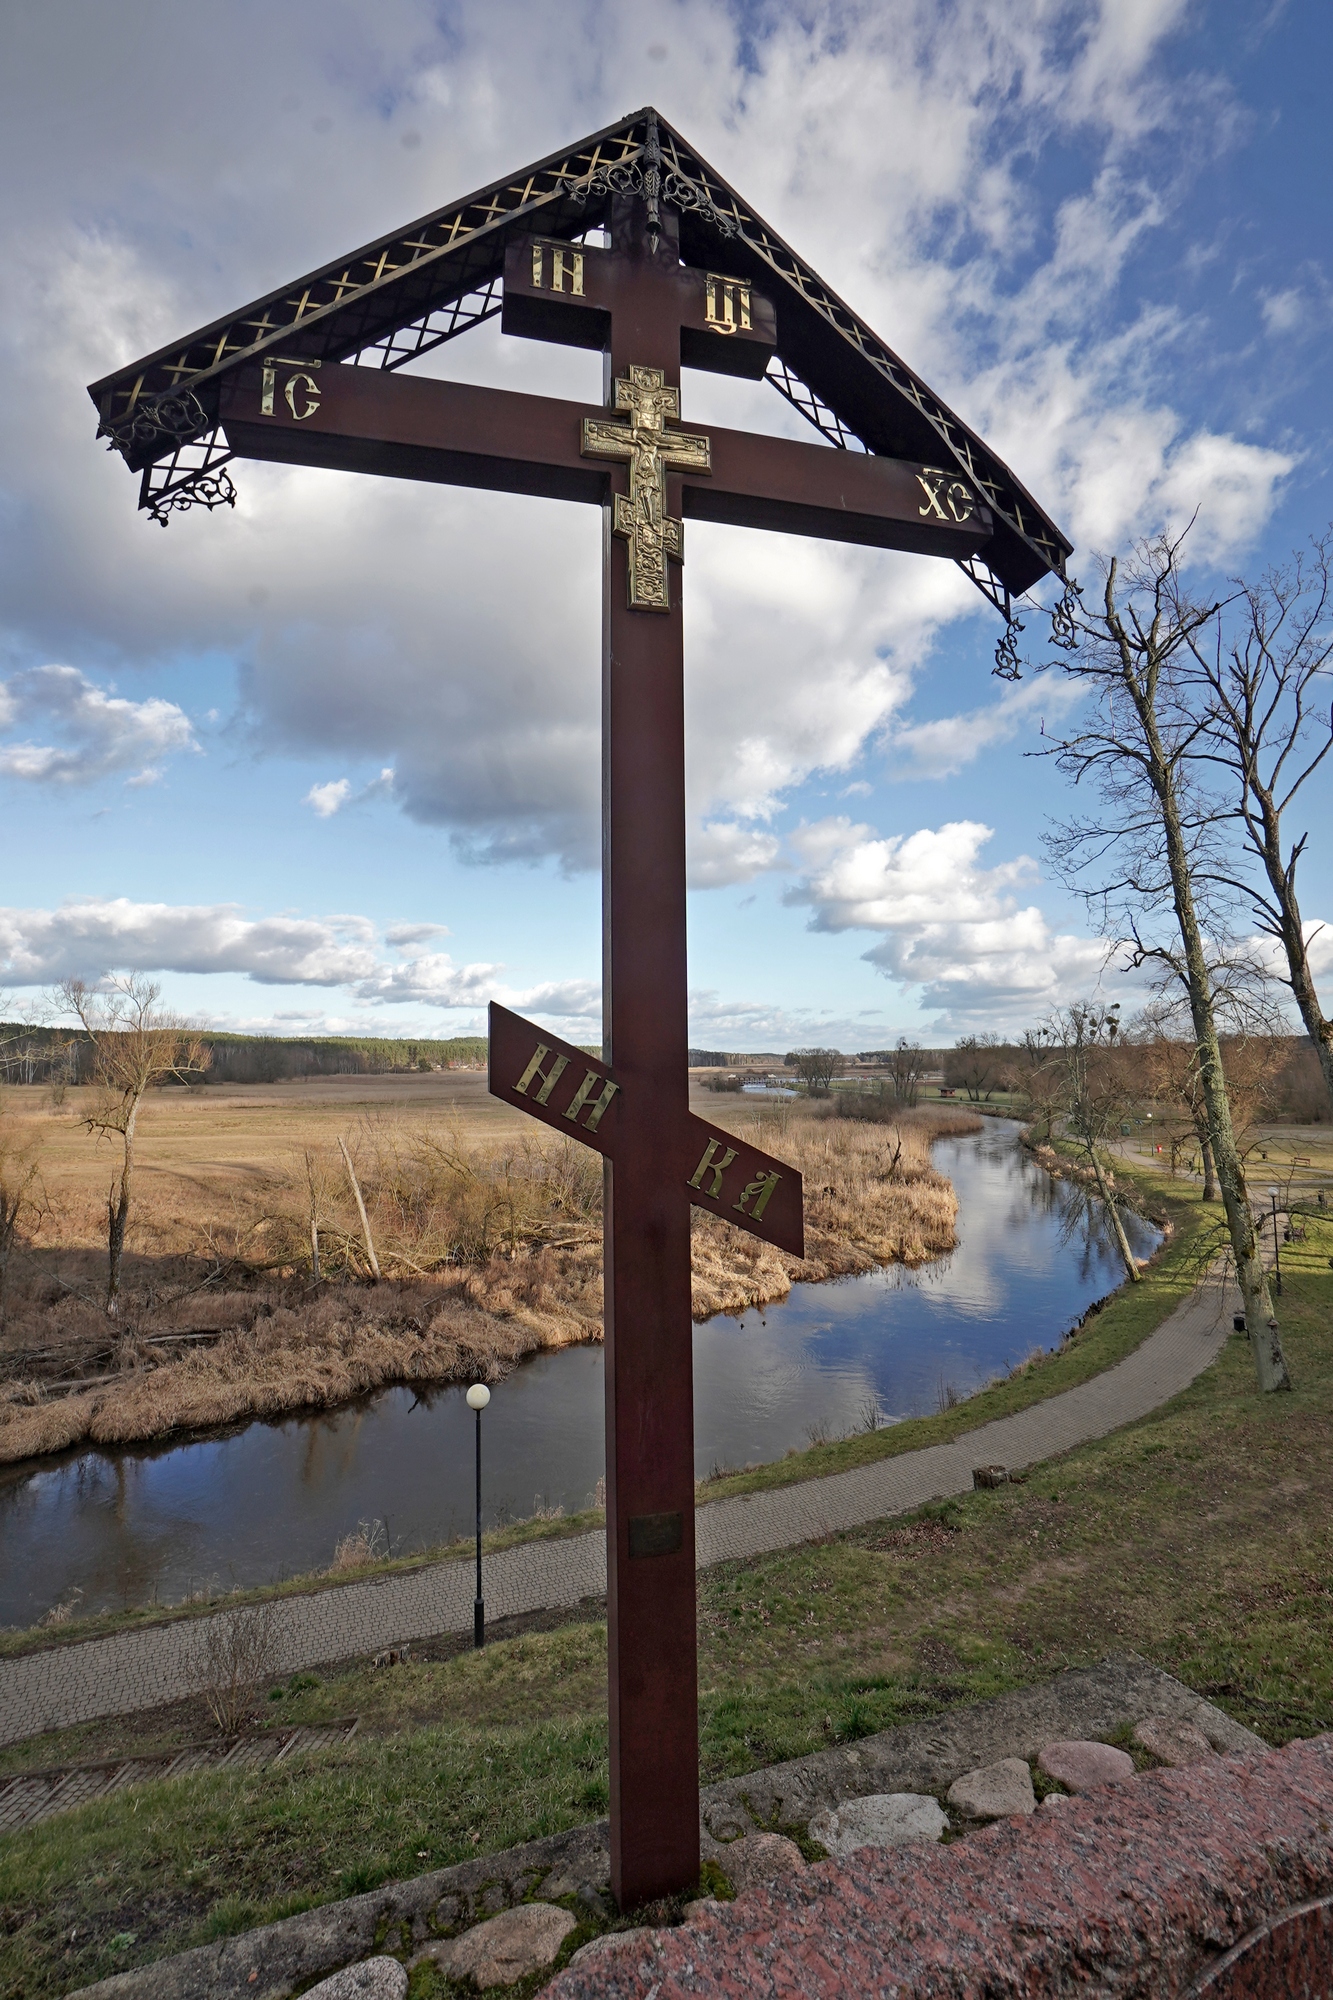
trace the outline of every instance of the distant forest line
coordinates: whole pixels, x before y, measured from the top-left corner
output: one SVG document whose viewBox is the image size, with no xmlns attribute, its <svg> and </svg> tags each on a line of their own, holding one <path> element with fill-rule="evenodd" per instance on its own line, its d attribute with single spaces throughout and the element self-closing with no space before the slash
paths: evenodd
<svg viewBox="0 0 1333 2000">
<path fill-rule="evenodd" d="M 401 1074 L 486 1065 L 488 1046 L 486 1037 L 280 1037 L 202 1030 L 199 1037 L 208 1053 L 208 1066 L 190 1081 L 199 1085 L 271 1083 L 332 1076 Z M 915 1083 L 934 1077 L 977 1104 L 1002 1096 L 1024 1095 L 1028 1057 L 1023 1045 L 986 1037 L 966 1037 L 951 1047 L 913 1049 Z M 0 1021 L 0 1082 L 73 1086 L 94 1080 L 92 1045 L 81 1031 Z M 1265 1110 L 1270 1117 L 1320 1123 L 1329 1117 L 1315 1053 L 1306 1035 L 1266 1037 L 1270 1051 Z M 789 1057 L 782 1053 L 726 1052 L 689 1048 L 689 1067 L 745 1072 L 784 1069 Z M 845 1078 L 891 1071 L 897 1051 L 871 1050 L 840 1055 L 832 1074 Z M 587 1054 L 600 1056 L 597 1045 L 583 1045 Z"/>
<path fill-rule="evenodd" d="M 460 1037 L 441 1039 L 373 1037 L 324 1037 L 296 1038 L 203 1031 L 198 1036 L 209 1052 L 209 1066 L 199 1077 L 200 1083 L 268 1083 L 312 1077 L 398 1073 L 485 1064 L 488 1044 L 485 1037 Z M 83 1032 L 0 1022 L 0 1042 L 9 1081 L 75 1084 L 91 1080 L 94 1066 L 92 1046 Z"/>
</svg>

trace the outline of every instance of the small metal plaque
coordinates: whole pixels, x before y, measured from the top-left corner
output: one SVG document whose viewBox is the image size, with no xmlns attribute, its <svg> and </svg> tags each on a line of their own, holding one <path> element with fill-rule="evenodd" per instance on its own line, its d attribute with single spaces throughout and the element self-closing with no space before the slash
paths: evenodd
<svg viewBox="0 0 1333 2000">
<path fill-rule="evenodd" d="M 683 1543 L 683 1516 L 679 1511 L 629 1517 L 629 1554 L 631 1558 L 664 1556 L 679 1552 Z"/>
</svg>

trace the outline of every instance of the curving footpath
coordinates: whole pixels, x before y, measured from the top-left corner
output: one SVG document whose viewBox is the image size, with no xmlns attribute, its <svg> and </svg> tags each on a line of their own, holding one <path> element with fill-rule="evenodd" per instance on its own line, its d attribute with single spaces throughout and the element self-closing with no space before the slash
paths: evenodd
<svg viewBox="0 0 1333 2000">
<path fill-rule="evenodd" d="M 702 1505 L 695 1516 L 699 1568 L 788 1547 L 971 1490 L 973 1467 L 996 1464 L 1015 1469 L 1035 1464 L 1143 1417 L 1188 1386 L 1216 1358 L 1230 1331 L 1234 1289 L 1214 1272 L 1127 1358 L 1094 1379 L 942 1444 L 883 1460 L 852 1471 Z M 200 1692 L 216 1680 L 219 1643 L 238 1611 L 225 1612 L 58 1647 L 0 1662 L 0 1744 L 103 1716 L 130 1713 Z M 448 1560 L 411 1572 L 271 1601 L 267 1674 L 273 1677 L 367 1655 L 443 1633 L 470 1631 L 473 1620 L 473 1572 L 465 1560 Z M 487 1558 L 485 1584 L 488 1617 L 495 1620 L 576 1603 L 606 1592 L 605 1535 L 599 1532 L 520 1545 Z"/>
</svg>

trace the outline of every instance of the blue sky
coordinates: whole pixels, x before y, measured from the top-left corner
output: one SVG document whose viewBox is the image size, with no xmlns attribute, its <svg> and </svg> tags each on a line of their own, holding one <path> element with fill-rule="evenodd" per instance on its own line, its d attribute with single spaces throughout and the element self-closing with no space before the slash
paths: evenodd
<svg viewBox="0 0 1333 2000">
<path fill-rule="evenodd" d="M 1077 542 L 1074 566 L 1193 513 L 1197 580 L 1276 561 L 1330 520 L 1333 139 L 1321 95 L 1333 70 L 1333 15 L 1326 6 L 1000 0 L 831 6 L 425 4 L 422 0 L 92 4 L 52 0 L 7 15 L 3 69 L 7 307 L 0 401 L 0 989 L 30 1008 L 67 972 L 152 971 L 172 1005 L 211 1023 L 274 1031 L 475 1032 L 493 995 L 582 1040 L 598 1033 L 598 520 L 573 506 L 241 464 L 236 512 L 179 516 L 165 533 L 136 513 L 134 482 L 96 442 L 87 380 L 330 257 L 652 100 L 1002 454 Z M 1066 796 L 1053 768 L 1026 755 L 1068 704 L 1050 677 L 1007 690 L 990 675 L 997 619 L 950 565 L 690 524 L 686 573 L 693 1040 L 740 1050 L 826 1039 L 848 1049 L 1023 1026 L 1102 981 L 1133 998 L 1076 904 L 1043 874 L 1039 836 Z M 432 372 L 592 399 L 597 358 L 502 337 L 493 324 L 437 352 Z M 812 436 L 769 388 L 686 374 L 685 417 Z M 1312 804 L 1305 914 L 1331 917 L 1328 786 Z"/>
</svg>

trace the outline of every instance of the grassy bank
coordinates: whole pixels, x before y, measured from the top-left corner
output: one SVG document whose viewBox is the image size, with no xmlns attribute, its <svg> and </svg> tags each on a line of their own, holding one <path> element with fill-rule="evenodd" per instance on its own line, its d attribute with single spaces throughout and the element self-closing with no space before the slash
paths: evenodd
<svg viewBox="0 0 1333 2000">
<path fill-rule="evenodd" d="M 932 1417 L 916 1418 L 820 1444 L 776 1462 L 745 1471 L 724 1473 L 704 1483 L 699 1497 L 705 1500 L 764 1490 L 842 1471 L 949 1440 L 995 1419 L 1006 1416 L 1100 1374 L 1137 1348 L 1195 1287 L 1216 1245 L 1218 1209 L 1204 1205 L 1193 1186 L 1166 1184 L 1150 1171 L 1120 1170 L 1119 1182 L 1132 1188 L 1135 1204 L 1167 1230 L 1163 1244 L 1137 1285 L 1121 1285 L 1053 1351 L 1035 1350 L 1002 1378 Z"/>
<path fill-rule="evenodd" d="M 1333 1225 L 1312 1221 L 1305 1241 L 1284 1248 L 1283 1334 L 1297 1386 L 1291 1395 L 1259 1397 L 1247 1341 L 1236 1337 L 1192 1387 L 1152 1416 L 1034 1471 L 1027 1483 L 925 1508 L 919 1515 L 706 1573 L 700 1584 L 701 1758 L 705 1778 L 735 1774 L 1132 1648 L 1173 1672 L 1275 1743 L 1333 1724 Z M 587 1622 L 377 1673 L 360 1669 L 285 1688 L 259 1706 L 275 1725 L 360 1712 L 363 1734 L 341 1749 L 267 1771 L 220 1772 L 121 1794 L 0 1842 L 0 2000 L 43 2000 L 119 1968 L 310 1905 L 596 1816 L 604 1807 L 605 1630 Z M 185 1710 L 100 1726 L 102 1755 L 203 1729 Z M 74 1746 L 69 1734 L 7 1753 L 6 1763 L 50 1764 Z"/>
<path fill-rule="evenodd" d="M 497 1379 L 526 1354 L 601 1339 L 601 1162 L 586 1149 L 522 1129 L 444 1125 L 384 1109 L 362 1122 L 353 1147 L 383 1282 L 373 1284 L 345 1172 L 329 1165 L 323 1100 L 311 1100 L 323 1150 L 271 1156 L 263 1172 L 230 1187 L 227 1229 L 207 1218 L 212 1189 L 194 1189 L 193 1212 L 163 1203 L 151 1182 L 135 1213 L 135 1249 L 119 1320 L 109 1324 L 96 1289 L 98 1206 L 90 1190 L 58 1189 L 48 1231 L 59 1247 L 25 1254 L 0 1349 L 0 1462 L 12 1463 L 85 1444 L 124 1445 L 307 1408 L 331 1408 L 391 1383 Z M 693 1230 L 693 1312 L 698 1319 L 781 1300 L 795 1281 L 819 1281 L 896 1260 L 913 1265 L 948 1252 L 955 1240 L 956 1196 L 929 1159 L 934 1138 L 975 1128 L 975 1118 L 952 1109 L 907 1112 L 890 1124 L 840 1117 L 825 1103 L 763 1110 L 712 1100 L 712 1120 L 756 1136 L 805 1175 L 807 1256 L 797 1261 L 697 1210 Z M 206 1145 L 209 1107 L 180 1092 L 169 1116 L 201 1122 L 193 1143 Z M 321 1247 L 321 1283 L 314 1283 L 311 1215 Z M 283 1105 L 285 1145 L 293 1144 L 290 1106 Z"/>
</svg>

